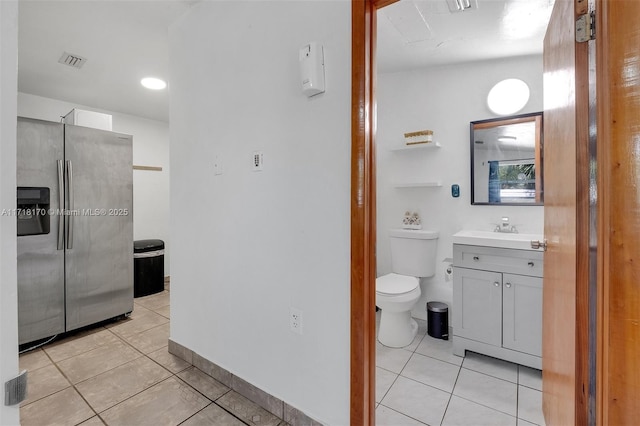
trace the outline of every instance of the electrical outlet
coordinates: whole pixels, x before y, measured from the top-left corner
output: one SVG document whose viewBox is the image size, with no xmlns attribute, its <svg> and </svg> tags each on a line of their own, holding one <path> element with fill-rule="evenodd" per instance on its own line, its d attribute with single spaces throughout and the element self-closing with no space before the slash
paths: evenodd
<svg viewBox="0 0 640 426">
<path fill-rule="evenodd" d="M 252 157 L 252 170 L 255 171 L 262 171 L 263 169 L 263 153 L 260 151 L 254 151 Z"/>
<path fill-rule="evenodd" d="M 301 335 L 303 334 L 303 320 L 302 311 L 294 307 L 290 307 L 290 327 L 291 331 Z"/>
</svg>

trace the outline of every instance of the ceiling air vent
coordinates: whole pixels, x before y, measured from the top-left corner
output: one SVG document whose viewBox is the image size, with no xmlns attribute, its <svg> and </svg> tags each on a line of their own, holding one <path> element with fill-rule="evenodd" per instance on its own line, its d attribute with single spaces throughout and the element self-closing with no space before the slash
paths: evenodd
<svg viewBox="0 0 640 426">
<path fill-rule="evenodd" d="M 477 0 L 446 0 L 448 6 L 451 13 L 461 12 L 469 10 L 473 10 L 478 8 Z"/>
<path fill-rule="evenodd" d="M 70 66 L 78 69 L 82 67 L 86 61 L 86 58 L 81 57 L 81 56 L 64 52 L 60 58 L 58 62 L 62 64 Z"/>
</svg>

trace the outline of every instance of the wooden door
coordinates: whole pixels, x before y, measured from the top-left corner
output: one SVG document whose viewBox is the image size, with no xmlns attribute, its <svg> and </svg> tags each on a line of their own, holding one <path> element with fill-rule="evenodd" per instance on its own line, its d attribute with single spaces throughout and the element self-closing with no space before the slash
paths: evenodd
<svg viewBox="0 0 640 426">
<path fill-rule="evenodd" d="M 640 193 L 640 79 L 640 2 L 636 0 L 599 1 L 596 8 L 598 15 L 597 27 L 598 119 L 598 188 L 599 220 L 598 225 L 599 289 L 598 390 L 597 419 L 599 425 L 637 425 L 640 421 Z"/>
<path fill-rule="evenodd" d="M 546 423 L 552 425 L 567 425 L 586 424 L 586 399 L 583 393 L 589 390 L 582 385 L 585 378 L 583 367 L 588 356 L 588 345 L 584 338 L 587 322 L 588 290 L 588 239 L 589 177 L 588 148 L 588 68 L 587 43 L 575 43 L 575 19 L 578 12 L 585 12 L 586 0 L 558 0 L 555 4 L 544 42 L 544 129 L 545 235 L 548 245 L 544 263 L 543 316 L 543 407 Z"/>
</svg>

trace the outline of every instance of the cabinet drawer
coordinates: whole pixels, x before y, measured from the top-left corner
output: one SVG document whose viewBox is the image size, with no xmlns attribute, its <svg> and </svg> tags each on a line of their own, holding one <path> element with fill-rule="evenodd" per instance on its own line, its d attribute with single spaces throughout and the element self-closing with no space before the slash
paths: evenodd
<svg viewBox="0 0 640 426">
<path fill-rule="evenodd" d="M 543 251 L 505 249 L 479 246 L 454 244 L 453 253 L 453 260 L 454 266 L 491 271 L 495 271 L 539 277 L 543 277 Z"/>
</svg>

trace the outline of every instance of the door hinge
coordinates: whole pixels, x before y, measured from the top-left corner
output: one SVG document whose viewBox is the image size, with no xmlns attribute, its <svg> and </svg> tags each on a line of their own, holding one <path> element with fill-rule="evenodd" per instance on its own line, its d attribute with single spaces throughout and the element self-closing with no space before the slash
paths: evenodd
<svg viewBox="0 0 640 426">
<path fill-rule="evenodd" d="M 595 39 L 596 34 L 595 11 L 591 11 L 590 13 L 581 15 L 577 18 L 576 23 L 576 42 L 587 42 Z"/>
</svg>

